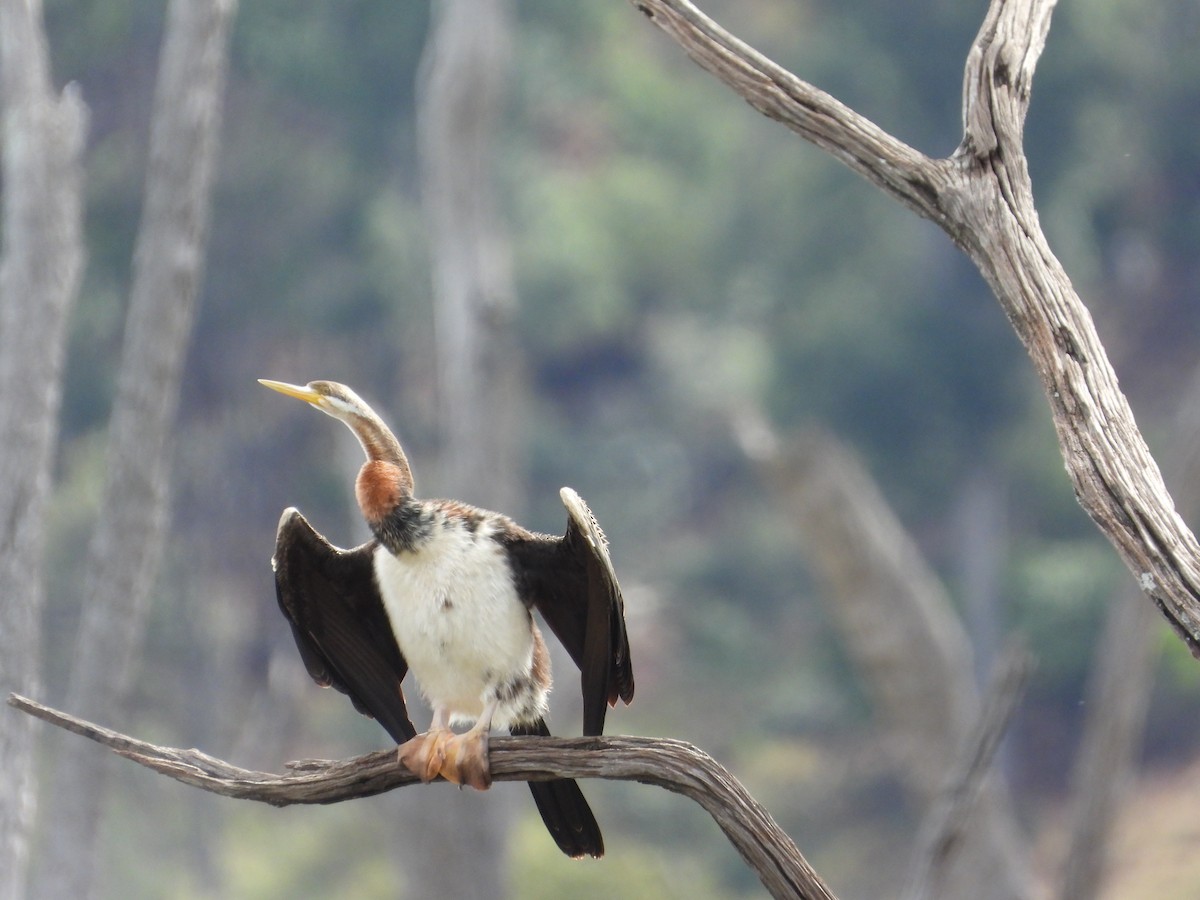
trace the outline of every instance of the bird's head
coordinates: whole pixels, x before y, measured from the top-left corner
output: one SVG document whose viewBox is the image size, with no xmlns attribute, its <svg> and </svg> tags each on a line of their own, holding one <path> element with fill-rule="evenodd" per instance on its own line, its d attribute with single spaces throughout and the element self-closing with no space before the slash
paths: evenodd
<svg viewBox="0 0 1200 900">
<path fill-rule="evenodd" d="M 342 384 L 330 381 L 313 381 L 303 386 L 265 379 L 259 379 L 260 383 L 271 389 L 291 397 L 302 400 L 331 416 L 345 422 L 353 428 L 353 420 L 375 416 L 374 412 L 353 390 Z"/>
<path fill-rule="evenodd" d="M 261 384 L 285 395 L 305 401 L 314 407 L 346 424 L 360 441 L 369 460 L 377 460 L 394 463 L 407 469 L 407 462 L 396 438 L 369 405 L 347 386 L 331 381 L 313 381 L 303 386 L 265 379 L 259 379 Z"/>
</svg>

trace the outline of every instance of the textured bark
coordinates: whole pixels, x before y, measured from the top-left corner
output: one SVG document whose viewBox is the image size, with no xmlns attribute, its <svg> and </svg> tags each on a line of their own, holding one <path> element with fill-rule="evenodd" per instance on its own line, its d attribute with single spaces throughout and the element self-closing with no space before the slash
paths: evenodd
<svg viewBox="0 0 1200 900">
<path fill-rule="evenodd" d="M 1140 433 L 1088 313 L 1040 229 L 1022 142 L 1034 71 L 1045 41 L 1055 0 L 993 0 L 966 62 L 963 95 L 964 136 L 958 149 L 946 160 L 927 157 L 737 40 L 685 0 L 632 0 L 634 6 L 675 40 L 695 60 L 765 115 L 777 120 L 856 171 L 919 214 L 938 224 L 972 259 L 992 289 L 1028 353 L 1048 397 L 1062 454 L 1081 505 L 1117 550 L 1141 587 L 1195 654 L 1200 650 L 1200 546 L 1179 515 Z"/>
<path fill-rule="evenodd" d="M 90 548 L 85 580 L 87 588 L 76 644 L 67 703 L 107 717 L 117 715 L 125 703 L 139 656 L 150 596 L 159 565 L 166 526 L 172 434 L 205 253 L 233 0 L 175 0 L 170 4 L 156 90 L 143 212 L 133 260 L 133 280 L 108 447 L 104 499 Z M 48 833 L 37 880 L 40 896 L 85 897 L 97 891 L 96 854 L 106 777 L 102 759 L 82 751 L 78 742 L 66 742 L 61 749 L 45 815 Z"/>
<path fill-rule="evenodd" d="M 57 438 L 67 319 L 78 290 L 83 265 L 81 156 L 87 115 L 77 91 L 70 87 L 58 95 L 52 84 L 40 4 L 23 0 L 0 0 L 0 82 L 3 122 L 3 256 L 0 260 L 0 415 L 0 684 L 6 690 L 35 688 L 42 658 L 40 620 L 43 598 L 44 517 Z M 28 721 L 0 722 L 0 771 L 4 772 L 4 789 L 0 791 L 0 898 L 23 898 L 34 804 L 33 729 Z"/>
<path fill-rule="evenodd" d="M 511 327 L 514 293 L 505 229 L 495 209 L 492 169 L 495 140 L 508 78 L 513 13 L 509 0 L 436 0 L 431 7 L 431 28 L 422 56 L 417 101 L 417 127 L 424 215 L 428 226 L 434 311 L 439 425 L 438 492 L 519 516 L 515 453 L 514 369 L 516 353 Z M 403 820 L 402 861 L 411 896 L 449 896 L 486 900 L 508 896 L 506 836 L 515 811 L 513 794 L 503 790 L 485 799 L 467 791 L 451 797 L 423 793 L 414 798 L 420 810 Z M 465 841 L 474 848 L 470 855 L 448 854 Z"/>
<path fill-rule="evenodd" d="M 633 781 L 656 785 L 694 800 L 709 813 L 773 897 L 806 900 L 832 900 L 833 896 L 778 825 L 727 770 L 697 748 L 681 741 L 643 737 L 523 738 L 494 736 L 489 744 L 490 768 L 496 781 L 525 781 L 558 778 L 592 778 Z M 232 798 L 253 800 L 277 806 L 333 803 L 421 783 L 397 762 L 394 749 L 338 761 L 314 760 L 291 763 L 292 774 L 278 775 L 242 769 L 198 751 L 160 747 L 105 729 L 16 695 L 7 698 L 13 707 L 113 749 L 116 753 L 184 783 Z"/>
<path fill-rule="evenodd" d="M 1140 433 L 1088 313 L 1040 229 L 1021 141 L 1036 65 L 1044 46 L 1055 0 L 993 0 L 965 64 L 963 99 L 964 137 L 950 158 L 934 160 L 898 141 L 840 103 L 772 63 L 724 31 L 685 0 L 632 0 L 633 5 L 671 36 L 696 61 L 759 110 L 824 149 L 919 214 L 937 223 L 969 256 L 987 280 L 1028 353 L 1047 396 L 1063 459 L 1081 505 L 1116 549 L 1139 586 L 1196 655 L 1200 648 L 1200 546 L 1179 515 Z M 1083 841 L 1099 841 L 1097 809 L 1083 806 L 1077 814 Z M 1140 627 L 1133 617 L 1112 639 L 1136 658 Z M 1106 759 L 1084 763 L 1112 774 L 1120 770 L 1126 749 Z M 1130 734 L 1132 719 L 1115 708 L 1109 725 Z M 1136 707 L 1136 659 L 1122 708 Z M 1102 755 L 1103 742 L 1089 745 Z M 1083 869 L 1094 874 L 1095 867 L 1084 861 Z M 1092 775 L 1093 785 L 1107 776 Z"/>
<path fill-rule="evenodd" d="M 800 532 L 799 546 L 823 586 L 830 613 L 883 722 L 884 733 L 919 808 L 927 812 L 945 800 L 947 772 L 954 770 L 981 714 L 970 644 L 946 591 L 852 450 L 831 436 L 814 431 L 778 450 L 771 441 L 752 450 Z M 989 780 L 979 798 L 955 823 L 953 841 L 942 845 L 927 837 L 926 883 L 913 888 L 914 896 L 1030 897 L 1027 858 L 1003 787 Z"/>
</svg>

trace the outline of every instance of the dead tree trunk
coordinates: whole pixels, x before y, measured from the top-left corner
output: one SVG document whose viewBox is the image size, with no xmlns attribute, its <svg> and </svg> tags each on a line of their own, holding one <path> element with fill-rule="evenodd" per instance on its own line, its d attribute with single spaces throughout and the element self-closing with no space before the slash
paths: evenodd
<svg viewBox="0 0 1200 900">
<path fill-rule="evenodd" d="M 496 133 L 508 79 L 512 12 L 508 0 L 437 0 L 421 65 L 417 113 L 423 200 L 432 265 L 440 443 L 439 479 L 456 495 L 478 504 L 516 514 L 518 498 L 514 448 L 516 391 L 515 350 L 510 329 L 514 295 L 505 230 L 495 208 L 492 169 Z M 424 792 L 411 800 L 426 806 L 406 844 L 406 868 L 413 896 L 506 897 L 506 834 L 515 809 L 507 792 L 484 799 L 467 792 L 451 798 Z M 473 854 L 446 859 L 446 850 L 467 840 L 474 849 Z"/>
<path fill-rule="evenodd" d="M 1094 654 L 1086 709 L 1088 713 L 1072 778 L 1068 845 L 1059 895 L 1070 900 L 1089 900 L 1100 895 L 1107 870 L 1109 844 L 1121 800 L 1133 774 L 1144 729 L 1146 712 L 1153 681 L 1153 669 L 1159 655 L 1153 632 L 1158 616 L 1127 586 L 1112 599 L 1105 628 Z M 1200 503 L 1200 371 L 1196 371 L 1180 406 L 1165 449 L 1167 474 L 1178 488 L 1181 508 L 1191 516 Z"/>
<path fill-rule="evenodd" d="M 970 644 L 946 591 L 851 450 L 830 435 L 813 432 L 766 456 L 762 447 L 756 450 L 762 469 L 789 512 L 800 534 L 800 546 L 823 586 L 830 613 L 869 692 L 900 771 L 921 811 L 940 801 L 946 773 L 954 767 L 980 714 L 981 700 L 976 685 Z M 1004 788 L 993 779 L 985 783 L 980 800 L 965 814 L 953 854 L 927 867 L 939 887 L 929 896 L 996 898 L 1031 897 L 1027 858 Z"/>
<path fill-rule="evenodd" d="M 175 0 L 170 4 L 157 83 L 143 211 L 133 262 L 133 281 L 108 447 L 104 501 L 90 548 L 85 578 L 87 589 L 77 637 L 68 696 L 69 705 L 116 717 L 126 701 L 140 652 L 145 619 L 166 532 L 168 486 L 175 415 L 205 251 L 228 46 L 228 31 L 235 0 Z M 38 888 L 43 897 L 86 897 L 97 891 L 96 851 L 106 772 L 103 761 L 74 742 L 63 743 L 45 819 L 53 837 L 45 842 Z"/>
<path fill-rule="evenodd" d="M 41 658 L 40 618 L 43 601 L 44 516 L 57 437 L 67 319 L 78 289 L 83 266 L 81 157 L 86 127 L 86 109 L 76 90 L 70 87 L 59 95 L 53 88 L 40 4 L 21 0 L 0 0 L 0 85 L 3 122 L 3 255 L 0 259 L 0 395 L 6 399 L 0 405 L 0 684 L 5 689 L 31 689 L 38 681 Z M 23 897 L 34 807 L 33 730 L 27 720 L 0 723 L 0 766 L 6 785 L 0 792 L 0 899 Z"/>
<path fill-rule="evenodd" d="M 430 41 L 422 59 L 417 116 L 423 196 L 432 263 L 442 455 L 441 476 L 459 492 L 472 491 L 466 499 L 508 511 L 521 495 L 512 488 L 515 465 L 512 421 L 515 402 L 512 321 L 516 299 L 506 232 L 496 208 L 493 173 L 497 126 L 502 113 L 509 68 L 512 16 L 510 0 L 436 0 Z"/>
</svg>

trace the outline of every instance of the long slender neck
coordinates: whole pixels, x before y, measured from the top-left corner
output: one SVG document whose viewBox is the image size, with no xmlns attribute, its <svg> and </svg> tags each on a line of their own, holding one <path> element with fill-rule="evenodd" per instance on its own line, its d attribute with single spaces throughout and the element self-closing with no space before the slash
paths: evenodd
<svg viewBox="0 0 1200 900">
<path fill-rule="evenodd" d="M 356 479 L 356 497 L 361 510 L 368 523 L 374 526 L 380 523 L 398 508 L 413 498 L 414 482 L 410 466 L 399 442 L 383 422 L 373 413 L 357 413 L 345 421 L 358 439 L 367 457 Z"/>
<path fill-rule="evenodd" d="M 342 419 L 359 441 L 369 461 L 389 463 L 408 470 L 408 464 L 405 454 L 399 442 L 383 421 L 371 410 L 358 410 Z"/>
</svg>

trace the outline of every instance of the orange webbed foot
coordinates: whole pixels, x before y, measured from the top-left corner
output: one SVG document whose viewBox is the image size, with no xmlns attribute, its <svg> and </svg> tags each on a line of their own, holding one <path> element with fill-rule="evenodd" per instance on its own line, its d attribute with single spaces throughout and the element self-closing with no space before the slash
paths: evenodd
<svg viewBox="0 0 1200 900">
<path fill-rule="evenodd" d="M 441 773 L 446 779 L 460 785 L 467 785 L 482 791 L 490 788 L 492 781 L 488 753 L 489 747 L 488 732 L 472 730 L 462 735 L 456 735 L 447 742 L 445 750 L 445 761 Z"/>
<path fill-rule="evenodd" d="M 416 736 L 398 747 L 398 758 L 408 770 L 419 777 L 423 782 L 428 783 L 444 772 L 446 764 L 448 745 L 458 737 L 446 728 L 432 728 L 427 732 Z"/>
</svg>

